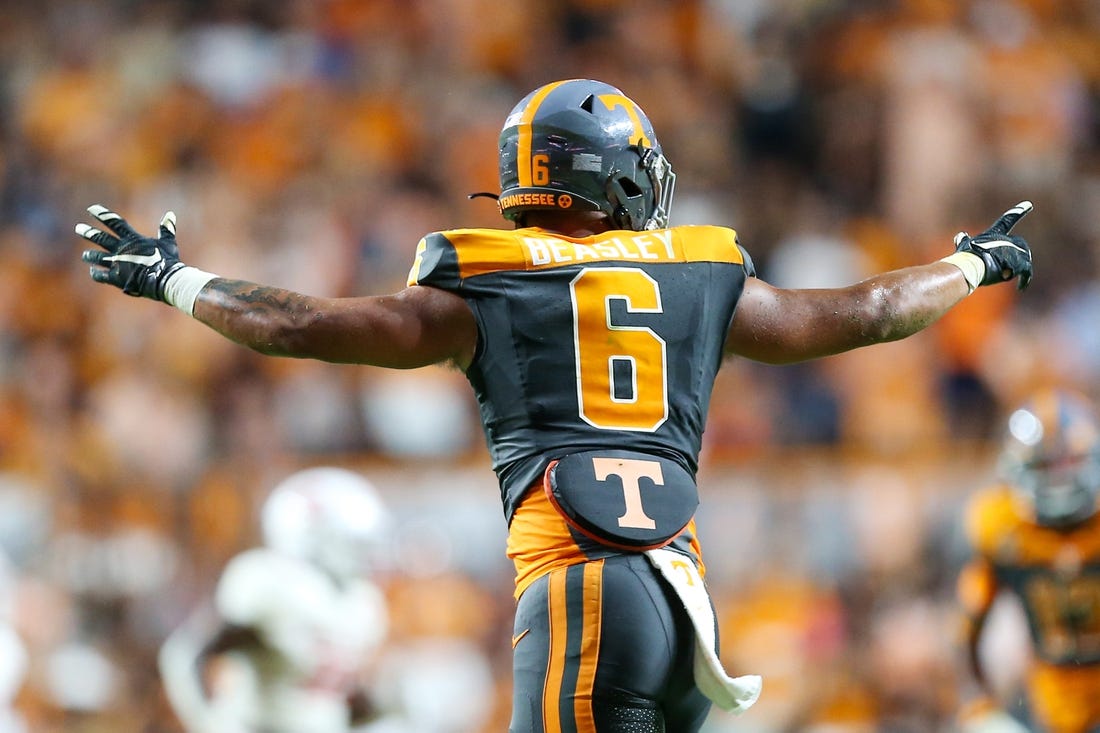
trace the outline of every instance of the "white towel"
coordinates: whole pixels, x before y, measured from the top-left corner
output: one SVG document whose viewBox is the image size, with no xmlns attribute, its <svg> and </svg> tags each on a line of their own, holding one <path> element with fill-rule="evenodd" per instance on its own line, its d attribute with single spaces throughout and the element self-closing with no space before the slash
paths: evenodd
<svg viewBox="0 0 1100 733">
<path fill-rule="evenodd" d="M 696 633 L 696 652 L 694 660 L 694 676 L 696 684 L 706 697 L 721 709 L 738 714 L 746 710 L 756 702 L 762 689 L 762 678 L 758 675 L 747 675 L 731 678 L 725 671 L 715 651 L 715 617 L 707 590 L 692 559 L 680 553 L 663 548 L 646 551 L 646 555 L 676 591 L 695 627 Z"/>
</svg>

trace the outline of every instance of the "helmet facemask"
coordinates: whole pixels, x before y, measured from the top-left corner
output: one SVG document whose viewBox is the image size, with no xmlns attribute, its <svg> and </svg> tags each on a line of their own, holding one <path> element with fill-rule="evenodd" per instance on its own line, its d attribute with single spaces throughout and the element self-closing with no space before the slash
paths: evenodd
<svg viewBox="0 0 1100 733">
<path fill-rule="evenodd" d="M 1100 425 L 1086 403 L 1067 394 L 1034 402 L 1016 411 L 1009 419 L 1008 432 L 1002 458 L 1002 469 L 1006 480 L 1020 492 L 1030 507 L 1036 522 L 1042 525 L 1060 529 L 1070 528 L 1092 517 L 1097 511 L 1097 499 L 1100 494 Z"/>
<path fill-rule="evenodd" d="M 661 152 L 653 148 L 648 148 L 643 151 L 640 165 L 650 178 L 653 188 L 654 208 L 652 213 L 645 222 L 643 228 L 647 230 L 664 228 L 668 226 L 675 186 L 676 176 L 669 162 Z"/>
<path fill-rule="evenodd" d="M 1029 465 L 1021 467 L 1015 483 L 1024 491 L 1033 507 L 1037 522 L 1046 526 L 1059 527 L 1071 526 L 1087 519 L 1095 513 L 1098 489 L 1100 485 L 1100 465 L 1094 456 L 1076 456 L 1051 465 Z"/>
</svg>

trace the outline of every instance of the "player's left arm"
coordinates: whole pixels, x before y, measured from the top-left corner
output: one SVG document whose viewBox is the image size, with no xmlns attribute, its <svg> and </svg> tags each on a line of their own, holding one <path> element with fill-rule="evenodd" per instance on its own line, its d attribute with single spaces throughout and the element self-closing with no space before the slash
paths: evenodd
<svg viewBox="0 0 1100 733">
<path fill-rule="evenodd" d="M 902 339 L 931 325 L 968 294 L 967 285 L 958 269 L 948 264 L 934 263 L 889 272 L 845 288 L 823 289 L 782 289 L 755 278 L 748 279 L 738 304 L 726 343 L 726 352 L 770 364 L 792 363 L 836 354 L 869 345 Z"/>
<path fill-rule="evenodd" d="M 1015 280 L 1020 290 L 1027 286 L 1032 276 L 1031 250 L 1026 241 L 1009 233 L 1013 227 L 1033 206 L 1025 201 L 1005 212 L 989 229 L 973 238 L 961 231 L 955 238 L 956 252 L 936 262 L 882 273 L 848 287 L 825 289 L 782 289 L 750 276 L 747 280 L 728 334 L 726 352 L 768 363 L 781 364 L 822 357 L 873 344 L 903 339 L 928 327 L 978 287 Z"/>
<path fill-rule="evenodd" d="M 77 223 L 75 232 L 98 247 L 83 251 L 82 259 L 90 265 L 90 275 L 94 281 L 116 286 L 129 295 L 144 297 L 172 304 L 229 339 L 265 354 L 343 363 L 356 363 L 403 369 L 448 362 L 464 369 L 472 360 L 478 334 L 471 308 L 458 296 L 436 288 L 412 286 L 392 295 L 340 298 L 322 298 L 242 280 L 225 279 L 183 264 L 179 259 L 175 214 L 169 211 L 161 221 L 157 238 L 145 237 L 134 230 L 119 214 L 96 204 L 87 210 L 103 225 L 103 229 Z"/>
</svg>

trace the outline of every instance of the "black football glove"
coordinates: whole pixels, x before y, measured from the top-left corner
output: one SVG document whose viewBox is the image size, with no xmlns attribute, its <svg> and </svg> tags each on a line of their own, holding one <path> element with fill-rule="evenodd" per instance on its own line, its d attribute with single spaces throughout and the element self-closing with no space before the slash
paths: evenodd
<svg viewBox="0 0 1100 733">
<path fill-rule="evenodd" d="M 76 233 L 105 250 L 91 249 L 83 251 L 82 260 L 90 265 L 90 276 L 94 281 L 114 285 L 129 295 L 165 301 L 164 292 L 167 281 L 185 265 L 180 261 L 175 236 L 175 214 L 170 211 L 161 219 L 158 239 L 147 238 L 138 233 L 118 214 L 97 204 L 87 208 L 112 234 L 79 222 L 75 228 Z"/>
<path fill-rule="evenodd" d="M 985 264 L 985 274 L 979 285 L 987 285 L 1009 281 L 1018 277 L 1017 288 L 1022 291 L 1029 285 L 1033 269 L 1030 247 L 1024 239 L 1009 234 L 1014 225 L 1034 208 L 1030 201 L 1024 201 L 1006 211 L 989 229 L 972 238 L 965 232 L 959 232 L 954 239 L 956 252 L 966 252 L 979 256 Z"/>
</svg>

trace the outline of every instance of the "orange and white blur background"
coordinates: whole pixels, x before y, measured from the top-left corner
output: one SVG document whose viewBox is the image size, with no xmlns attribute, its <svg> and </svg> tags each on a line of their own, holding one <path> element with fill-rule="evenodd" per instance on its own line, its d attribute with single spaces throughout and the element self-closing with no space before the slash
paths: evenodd
<svg viewBox="0 0 1100 733">
<path fill-rule="evenodd" d="M 179 731 L 160 691 L 153 658 L 161 639 L 208 593 L 228 557 L 257 542 L 256 508 L 275 481 L 300 466 L 331 462 L 360 469 L 380 487 L 399 521 L 386 588 L 395 622 L 384 668 L 388 695 L 412 702 L 403 730 L 431 733 L 499 732 L 507 727 L 512 578 L 504 553 L 504 522 L 470 392 L 461 374 L 440 369 L 400 372 L 273 359 L 250 353 L 164 306 L 133 300 L 89 280 L 72 227 L 92 202 L 114 208 L 147 233 L 169 207 L 177 212 L 183 259 L 205 270 L 327 296 L 401 289 L 419 237 L 437 228 L 503 225 L 490 201 L 465 195 L 497 189 L 495 142 L 505 113 L 530 89 L 557 78 L 590 77 L 614 83 L 646 109 L 679 176 L 672 222 L 733 225 L 764 279 L 787 286 L 835 285 L 949 254 L 956 230 L 979 231 L 1022 198 L 1037 206 L 1019 228 L 1036 249 L 1036 281 L 1022 297 L 1011 287 L 985 288 L 932 328 L 908 340 L 791 368 L 729 362 L 716 387 L 703 458 L 700 528 L 730 669 L 766 675 L 765 696 L 746 717 L 712 716 L 707 732 L 950 730 L 964 681 L 955 644 L 954 578 L 967 553 L 958 525 L 966 494 L 991 479 L 1002 415 L 1035 387 L 1058 383 L 1096 396 L 1100 383 L 1100 4 L 1082 0 L 7 0 L 0 7 L 0 549 L 5 557 L 0 614 L 23 642 L 25 665 L 0 645 L 17 676 L 0 686 L 0 731 Z M 1017 623 L 994 627 L 997 682 L 1010 691 L 1024 655 Z"/>
</svg>

